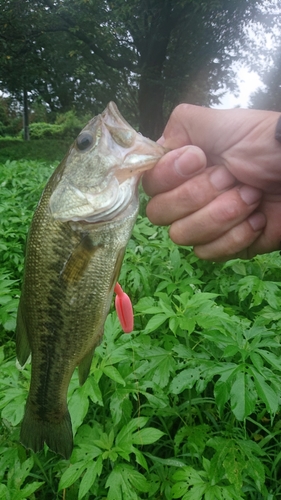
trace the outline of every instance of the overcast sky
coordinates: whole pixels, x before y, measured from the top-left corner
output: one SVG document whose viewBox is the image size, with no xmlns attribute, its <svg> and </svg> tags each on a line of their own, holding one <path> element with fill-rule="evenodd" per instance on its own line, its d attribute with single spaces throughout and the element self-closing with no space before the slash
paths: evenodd
<svg viewBox="0 0 281 500">
<path fill-rule="evenodd" d="M 232 93 L 228 92 L 221 100 L 221 104 L 212 107 L 223 109 L 228 108 L 233 108 L 237 106 L 244 108 L 248 108 L 250 96 L 258 87 L 264 87 L 257 73 L 250 71 L 247 68 L 243 67 L 237 72 L 237 80 L 239 87 L 239 96 L 235 97 Z"/>
</svg>

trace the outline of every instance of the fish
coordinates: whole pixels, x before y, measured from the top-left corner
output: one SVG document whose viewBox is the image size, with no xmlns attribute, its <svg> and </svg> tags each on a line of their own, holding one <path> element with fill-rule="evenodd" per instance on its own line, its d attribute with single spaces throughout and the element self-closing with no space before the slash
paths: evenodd
<svg viewBox="0 0 281 500">
<path fill-rule="evenodd" d="M 143 172 L 152 167 L 166 152 L 162 146 L 136 132 L 122 116 L 115 103 L 110 102 L 102 113 L 91 119 L 75 140 L 65 157 L 53 173 L 46 185 L 33 217 L 27 238 L 23 283 L 18 310 L 16 329 L 16 354 L 19 362 L 23 367 L 31 354 L 31 381 L 20 432 L 20 442 L 27 448 L 37 452 L 42 450 L 45 442 L 51 450 L 69 460 L 73 447 L 73 436 L 71 420 L 67 404 L 67 391 L 74 370 L 78 366 L 80 386 L 84 383 L 89 373 L 95 348 L 102 340 L 104 324 L 110 308 L 114 289 L 121 267 L 126 247 L 138 214 L 138 184 Z"/>
</svg>

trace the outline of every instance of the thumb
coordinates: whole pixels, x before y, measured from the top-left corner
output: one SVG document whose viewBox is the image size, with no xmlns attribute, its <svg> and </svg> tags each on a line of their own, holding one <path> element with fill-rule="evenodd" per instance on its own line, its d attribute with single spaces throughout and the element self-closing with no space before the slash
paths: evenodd
<svg viewBox="0 0 281 500">
<path fill-rule="evenodd" d="M 166 148 L 171 149 L 176 149 L 186 145 L 196 145 L 208 153 L 212 147 L 215 136 L 218 132 L 214 124 L 219 124 L 219 118 L 218 113 L 222 110 L 218 110 L 187 104 L 179 104 L 173 111 L 167 123 L 162 136 L 157 142 Z"/>
<path fill-rule="evenodd" d="M 164 130 L 163 135 L 159 141 L 161 145 L 169 149 L 175 149 L 187 145 L 194 145 L 202 149 L 208 158 L 210 164 L 224 164 L 221 154 L 239 144 L 243 146 L 242 155 L 251 156 L 256 153 L 257 146 L 260 147 L 261 137 L 265 138 L 267 143 L 270 139 L 271 149 L 281 148 L 274 138 L 276 123 L 276 112 L 236 108 L 232 109 L 215 109 L 187 104 L 180 104 L 173 111 Z M 241 146 L 238 152 L 241 156 Z"/>
</svg>

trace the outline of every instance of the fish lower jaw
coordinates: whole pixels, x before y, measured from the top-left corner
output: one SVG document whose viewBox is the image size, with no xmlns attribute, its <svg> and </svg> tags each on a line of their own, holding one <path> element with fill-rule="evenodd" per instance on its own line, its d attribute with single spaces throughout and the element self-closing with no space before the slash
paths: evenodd
<svg viewBox="0 0 281 500">
<path fill-rule="evenodd" d="M 105 227 L 108 225 L 121 223 L 125 218 L 130 217 L 132 212 L 128 203 L 127 207 L 123 208 L 119 213 L 112 214 L 111 216 L 106 217 L 103 219 L 96 220 L 88 218 L 76 220 L 69 220 L 68 222 L 74 231 L 80 230 L 81 231 L 85 231 L 85 228 L 92 229 L 100 227 Z"/>
</svg>

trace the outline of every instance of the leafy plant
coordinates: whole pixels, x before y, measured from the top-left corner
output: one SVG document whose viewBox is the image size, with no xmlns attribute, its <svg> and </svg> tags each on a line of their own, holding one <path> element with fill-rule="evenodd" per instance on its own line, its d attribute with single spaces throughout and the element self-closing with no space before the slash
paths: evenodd
<svg viewBox="0 0 281 500">
<path fill-rule="evenodd" d="M 81 388 L 78 383 L 78 373 L 74 373 L 68 392 L 68 403 L 73 424 L 75 446 L 70 461 L 63 460 L 46 448 L 38 454 L 24 449 L 19 442 L 19 427 L 23 414 L 30 378 L 30 364 L 20 371 L 16 366 L 13 335 L 20 280 L 22 276 L 24 240 L 34 207 L 46 179 L 52 170 L 46 163 L 21 161 L 6 163 L 0 173 L 3 190 L 3 227 L 0 235 L 2 276 L 0 280 L 1 326 L 2 347 L 0 351 L 0 409 L 1 413 L 0 450 L 0 498 L 61 499 L 102 499 L 169 500 L 180 498 L 184 500 L 216 499 L 277 500 L 280 496 L 281 436 L 279 414 L 280 396 L 281 258 L 278 253 L 257 257 L 250 262 L 234 260 L 222 265 L 199 261 L 190 248 L 176 246 L 170 241 L 166 229 L 152 226 L 144 216 L 139 217 L 127 250 L 119 281 L 134 302 L 135 330 L 131 335 L 122 334 L 116 313 L 112 310 L 106 321 L 103 342 L 96 350 L 89 377 Z"/>
</svg>

